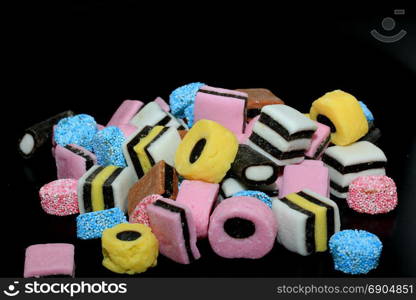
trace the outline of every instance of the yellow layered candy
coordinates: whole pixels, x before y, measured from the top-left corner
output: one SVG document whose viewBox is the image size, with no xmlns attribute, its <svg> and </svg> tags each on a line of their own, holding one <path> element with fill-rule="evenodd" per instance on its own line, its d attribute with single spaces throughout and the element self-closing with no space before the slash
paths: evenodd
<svg viewBox="0 0 416 300">
<path fill-rule="evenodd" d="M 331 142 L 336 145 L 340 145 L 342 146 L 351 144 L 355 142 L 365 135 L 368 131 L 368 123 L 359 103 L 353 95 L 340 90 L 336 90 L 325 94 L 325 95 L 313 102 L 310 111 L 310 118 L 316 121 L 319 115 L 323 115 L 331 121 L 335 128 L 335 132 L 331 132 Z"/>
<path fill-rule="evenodd" d="M 178 173 L 187 179 L 194 180 L 199 180 L 212 183 L 219 183 L 225 176 L 236 156 L 238 149 L 238 141 L 234 134 L 229 130 L 216 122 L 209 120 L 198 120 L 185 136 L 177 149 L 175 159 L 175 167 Z M 198 147 L 201 151 L 196 151 Z"/>
<path fill-rule="evenodd" d="M 146 173 L 151 169 L 152 165 L 145 151 L 145 149 L 164 128 L 163 126 L 155 126 L 149 133 L 148 135 L 141 139 L 139 143 L 135 146 L 134 145 L 134 150 L 137 154 L 144 173 Z"/>
<path fill-rule="evenodd" d="M 112 165 L 106 167 L 100 172 L 97 175 L 93 180 L 91 184 L 91 198 L 92 211 L 97 211 L 104 210 L 105 208 L 103 189 L 104 184 L 106 181 L 119 167 Z"/>
<path fill-rule="evenodd" d="M 159 246 L 158 241 L 154 234 L 152 233 L 151 228 L 145 225 L 136 223 L 123 223 L 111 228 L 104 230 L 102 237 L 102 251 L 104 257 L 102 263 L 104 267 L 116 273 L 126 273 L 131 275 L 133 274 L 145 272 L 148 268 L 156 266 Z"/>
</svg>

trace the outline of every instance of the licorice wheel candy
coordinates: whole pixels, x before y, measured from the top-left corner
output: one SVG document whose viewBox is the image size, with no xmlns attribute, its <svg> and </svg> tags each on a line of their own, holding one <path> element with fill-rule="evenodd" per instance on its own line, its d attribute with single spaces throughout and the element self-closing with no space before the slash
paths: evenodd
<svg viewBox="0 0 416 300">
<path fill-rule="evenodd" d="M 272 211 L 266 204 L 256 198 L 243 196 L 239 197 L 234 197 L 223 200 L 214 210 L 213 214 L 211 215 L 208 236 L 211 247 L 216 254 L 225 258 L 244 258 L 257 259 L 266 255 L 272 248 L 276 239 L 277 229 L 277 224 Z"/>
<path fill-rule="evenodd" d="M 20 154 L 25 158 L 29 158 L 40 148 L 49 141 L 53 133 L 53 128 L 61 119 L 75 115 L 72 111 L 68 110 L 51 117 L 32 126 L 26 129 L 22 137 L 18 143 L 18 149 Z"/>
<path fill-rule="evenodd" d="M 125 273 L 130 275 L 144 272 L 149 268 L 157 265 L 158 249 L 159 242 L 148 226 L 141 224 L 134 224 L 124 223 L 115 226 L 104 231 L 102 237 L 103 266 L 115 273 Z"/>
<path fill-rule="evenodd" d="M 365 135 L 368 131 L 369 126 L 365 115 L 357 99 L 352 95 L 341 90 L 335 90 L 326 94 L 313 102 L 310 111 L 310 117 L 311 119 L 324 124 L 331 128 L 331 142 L 336 145 L 343 146 L 351 144 L 355 142 Z"/>
<path fill-rule="evenodd" d="M 200 120 L 192 127 L 183 139 L 176 151 L 175 162 L 175 167 L 178 173 L 185 178 L 191 180 L 199 180 L 214 183 L 219 183 L 224 177 L 231 166 L 231 164 L 234 160 L 238 150 L 238 141 L 233 133 L 221 125 L 213 121 L 207 120 Z"/>
</svg>

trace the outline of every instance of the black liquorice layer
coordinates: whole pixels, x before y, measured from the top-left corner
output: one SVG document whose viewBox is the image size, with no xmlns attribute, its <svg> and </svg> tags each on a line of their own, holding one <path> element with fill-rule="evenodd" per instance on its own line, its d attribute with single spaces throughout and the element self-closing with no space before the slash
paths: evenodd
<svg viewBox="0 0 416 300">
<path fill-rule="evenodd" d="M 162 196 L 162 197 L 166 198 L 170 198 L 172 196 L 173 192 L 173 184 L 174 170 L 172 167 L 165 163 L 164 176 L 164 192 Z"/>
<path fill-rule="evenodd" d="M 291 159 L 294 158 L 303 157 L 304 155 L 305 150 L 304 149 L 300 150 L 296 150 L 287 152 L 283 152 L 279 150 L 271 144 L 266 140 L 261 137 L 257 134 L 253 132 L 250 137 L 250 141 L 251 141 L 273 157 L 279 160 Z"/>
<path fill-rule="evenodd" d="M 296 210 L 308 216 L 306 223 L 305 234 L 306 238 L 305 245 L 306 243 L 306 248 L 308 253 L 312 253 L 315 252 L 316 247 L 315 242 L 315 214 L 312 212 L 308 211 L 284 197 L 285 198 L 283 198 L 279 200 L 288 206 L 289 206 L 289 208 Z"/>
<path fill-rule="evenodd" d="M 260 116 L 259 121 L 270 128 L 274 131 L 278 133 L 282 138 L 289 142 L 294 140 L 301 139 L 310 139 L 315 131 L 313 130 L 305 130 L 293 133 L 294 134 L 289 134 L 288 130 L 285 128 L 279 123 L 271 117 L 265 113 L 263 112 Z"/>
<path fill-rule="evenodd" d="M 330 143 L 331 139 L 331 135 L 329 134 L 327 138 L 323 141 L 317 149 L 313 157 L 313 159 L 317 159 L 322 153 L 325 149 L 326 146 Z"/>
<path fill-rule="evenodd" d="M 373 169 L 384 168 L 387 162 L 383 161 L 374 161 L 370 162 L 362 163 L 346 166 L 344 166 L 335 159 L 326 154 L 324 154 L 322 158 L 322 161 L 336 170 L 343 175 L 350 173 L 354 173 L 366 170 Z"/>
<path fill-rule="evenodd" d="M 115 207 L 114 197 L 114 193 L 112 185 L 114 181 L 120 174 L 124 169 L 122 168 L 118 168 L 113 171 L 113 172 L 105 181 L 102 188 L 104 203 L 104 208 L 107 209 Z"/>
<path fill-rule="evenodd" d="M 332 121 L 327 117 L 325 115 L 319 114 L 318 113 L 316 120 L 316 121 L 329 127 L 330 127 L 331 134 L 332 133 L 336 132 L 336 128 Z"/>
<path fill-rule="evenodd" d="M 149 126 L 145 126 L 127 145 L 127 150 L 129 154 L 138 178 L 139 179 L 144 176 L 144 172 L 136 152 L 134 150 L 134 146 L 138 144 L 140 140 L 149 134 L 153 127 Z"/>
<path fill-rule="evenodd" d="M 148 150 L 148 148 L 160 138 L 169 128 L 170 127 L 164 127 L 153 139 L 152 141 L 145 146 L 144 151 L 146 154 L 149 160 L 151 165 L 154 166 L 155 164 L 154 158 L 151 155 Z"/>
<path fill-rule="evenodd" d="M 85 179 L 83 187 L 83 199 L 85 212 L 91 212 L 92 210 L 92 196 L 91 192 L 92 182 L 94 179 L 104 168 L 103 166 L 99 166 Z"/>
<path fill-rule="evenodd" d="M 174 213 L 179 213 L 180 215 L 181 222 L 182 226 L 183 237 L 185 242 L 185 247 L 188 255 L 189 261 L 189 262 L 193 262 L 195 259 L 191 248 L 190 239 L 190 230 L 188 224 L 185 210 L 179 207 L 172 205 L 161 200 L 154 201 L 154 205 L 170 211 Z"/>
<path fill-rule="evenodd" d="M 339 185 L 333 181 L 331 179 L 330 183 L 330 187 L 339 192 L 340 193 L 347 193 L 349 189 L 349 185 L 348 185 L 344 187 L 343 187 Z"/>
<path fill-rule="evenodd" d="M 326 213 L 327 225 L 327 239 L 329 239 L 335 232 L 335 224 L 334 209 L 332 206 L 325 203 L 319 200 L 308 194 L 301 191 L 301 192 L 296 193 L 300 196 L 317 205 L 325 207 L 327 209 Z"/>
<path fill-rule="evenodd" d="M 86 165 L 86 171 L 88 171 L 94 164 L 94 162 L 92 158 L 87 154 L 81 150 L 71 146 L 72 145 L 66 145 L 65 148 L 74 153 L 80 156 L 85 159 Z"/>
<path fill-rule="evenodd" d="M 164 126 L 171 121 L 172 118 L 168 115 L 167 114 L 164 118 L 157 122 L 155 126 Z"/>
</svg>

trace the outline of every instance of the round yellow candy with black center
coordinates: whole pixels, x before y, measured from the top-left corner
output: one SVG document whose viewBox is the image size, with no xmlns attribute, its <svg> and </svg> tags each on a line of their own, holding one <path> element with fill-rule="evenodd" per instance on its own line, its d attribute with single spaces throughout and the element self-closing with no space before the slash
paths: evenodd
<svg viewBox="0 0 416 300">
<path fill-rule="evenodd" d="M 178 173 L 186 179 L 195 180 L 199 180 L 212 183 L 219 183 L 224 177 L 231 166 L 236 156 L 238 149 L 238 141 L 234 134 L 229 130 L 216 122 L 209 120 L 198 120 L 185 136 L 177 149 L 175 159 L 175 167 Z"/>
<path fill-rule="evenodd" d="M 335 90 L 326 94 L 313 102 L 309 114 L 310 119 L 320 122 L 331 127 L 331 142 L 337 145 L 343 146 L 351 144 L 355 142 L 365 135 L 368 131 L 368 123 L 364 113 L 357 99 L 352 95 L 341 90 Z"/>
<path fill-rule="evenodd" d="M 104 230 L 102 237 L 102 251 L 104 257 L 102 263 L 104 267 L 116 273 L 126 273 L 131 275 L 133 274 L 145 272 L 148 268 L 156 266 L 159 246 L 158 240 L 152 232 L 150 227 L 142 224 L 123 223 L 111 228 Z"/>
</svg>

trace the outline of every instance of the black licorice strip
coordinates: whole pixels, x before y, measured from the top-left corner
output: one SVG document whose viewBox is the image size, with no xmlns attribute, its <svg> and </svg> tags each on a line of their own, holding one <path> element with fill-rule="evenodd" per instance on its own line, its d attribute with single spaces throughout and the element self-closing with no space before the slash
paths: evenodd
<svg viewBox="0 0 416 300">
<path fill-rule="evenodd" d="M 38 149 L 44 145 L 48 141 L 50 141 L 53 133 L 53 126 L 58 123 L 61 119 L 75 115 L 74 112 L 70 110 L 65 111 L 53 116 L 30 127 L 25 130 L 24 133 L 18 143 L 18 149 L 20 154 L 26 159 L 31 157 L 36 151 Z M 34 145 L 30 153 L 27 154 L 23 153 L 20 147 L 20 143 L 23 138 L 27 134 L 32 136 L 34 141 Z"/>
<path fill-rule="evenodd" d="M 248 97 L 243 96 L 235 94 L 228 93 L 224 93 L 213 91 L 202 89 L 201 89 L 197 92 L 207 93 L 205 94 L 210 94 L 218 96 L 225 97 L 235 98 L 247 101 Z"/>
<path fill-rule="evenodd" d="M 144 176 L 144 172 L 142 168 L 138 157 L 136 151 L 135 153 L 134 147 L 138 144 L 140 140 L 149 134 L 153 127 L 149 126 L 145 126 L 127 145 L 127 150 L 129 154 L 135 170 L 138 178 L 139 179 Z"/>
<path fill-rule="evenodd" d="M 257 134 L 253 132 L 249 138 L 253 143 L 257 145 L 263 150 L 275 158 L 279 160 L 292 159 L 292 158 L 303 157 L 304 155 L 305 150 L 304 149 L 300 150 L 296 150 L 287 152 L 283 152 L 279 150 L 271 144 L 266 140 L 261 137 Z"/>
<path fill-rule="evenodd" d="M 181 222 L 182 226 L 183 237 L 185 242 L 185 247 L 188 255 L 189 261 L 190 263 L 194 261 L 195 259 L 191 248 L 190 241 L 190 232 L 188 224 L 185 210 L 179 207 L 175 206 L 172 205 L 161 200 L 154 201 L 154 205 L 170 211 L 174 213 L 179 213 L 180 215 Z"/>
<path fill-rule="evenodd" d="M 164 118 L 157 122 L 155 126 L 164 126 L 171 121 L 172 118 L 168 115 L 167 114 Z"/>
<path fill-rule="evenodd" d="M 336 128 L 334 124 L 329 118 L 324 115 L 320 114 L 318 114 L 316 118 L 316 121 L 329 127 L 330 127 L 330 130 L 332 133 L 336 132 Z"/>
<path fill-rule="evenodd" d="M 289 134 L 288 130 L 275 120 L 264 112 L 262 112 L 260 116 L 259 121 L 270 128 L 274 131 L 278 133 L 282 138 L 289 142 L 294 140 L 306 138 L 311 138 L 313 134 L 316 131 L 312 130 L 305 130 L 296 132 L 292 134 Z"/>
<path fill-rule="evenodd" d="M 315 214 L 312 212 L 305 209 L 291 201 L 285 197 L 279 200 L 290 208 L 306 215 L 307 215 L 307 218 L 305 232 L 306 242 L 305 240 L 306 248 L 308 253 L 312 253 L 315 252 L 316 247 L 315 242 Z"/>
<path fill-rule="evenodd" d="M 164 174 L 164 192 L 162 196 L 162 197 L 166 198 L 170 198 L 172 196 L 173 192 L 173 182 L 174 170 L 172 167 L 165 163 Z"/>
<path fill-rule="evenodd" d="M 153 158 L 150 153 L 149 154 L 148 148 L 158 140 L 170 127 L 164 127 L 152 140 L 152 141 L 145 146 L 144 151 L 146 154 L 152 166 L 155 165 L 155 162 Z"/>
<path fill-rule="evenodd" d="M 72 145 L 66 145 L 65 148 L 74 153 L 80 156 L 85 159 L 86 163 L 86 170 L 88 171 L 94 164 L 94 162 L 92 158 L 87 154 L 81 150 L 71 146 Z"/>
<path fill-rule="evenodd" d="M 104 208 L 107 209 L 115 207 L 114 198 L 114 193 L 112 185 L 115 180 L 120 174 L 124 169 L 122 168 L 118 168 L 113 171 L 113 172 L 104 182 L 102 187 L 103 191 Z"/>
<path fill-rule="evenodd" d="M 261 113 L 261 109 L 259 108 L 250 108 L 252 109 L 248 109 L 247 112 L 247 117 L 249 118 L 253 118 L 257 116 Z"/>
<path fill-rule="evenodd" d="M 340 193 L 347 193 L 349 189 L 349 185 L 348 185 L 344 187 L 343 187 L 339 185 L 333 181 L 331 179 L 330 183 L 330 187 L 339 192 Z"/>
<path fill-rule="evenodd" d="M 326 137 L 325 141 L 320 144 L 320 145 L 317 149 L 313 157 L 313 159 L 317 159 L 324 150 L 326 146 L 330 143 L 331 137 L 330 133 L 327 138 Z"/>
<path fill-rule="evenodd" d="M 365 163 L 361 163 L 347 166 L 344 166 L 335 159 L 324 153 L 322 160 L 324 163 L 330 166 L 336 170 L 343 175 L 350 173 L 354 173 L 366 170 L 372 169 L 383 168 L 387 165 L 385 161 L 374 161 Z"/>
<path fill-rule="evenodd" d="M 84 208 L 85 212 L 91 212 L 92 210 L 92 199 L 91 188 L 92 182 L 94 179 L 104 168 L 103 166 L 99 166 L 85 179 L 83 187 L 83 196 Z"/>
<path fill-rule="evenodd" d="M 329 241 L 329 239 L 335 232 L 335 224 L 334 219 L 335 221 L 334 212 L 334 208 L 330 205 L 306 193 L 302 191 L 301 191 L 297 193 L 298 195 L 317 205 L 325 207 L 327 209 L 326 213 L 327 223 L 327 238 Z"/>
</svg>

